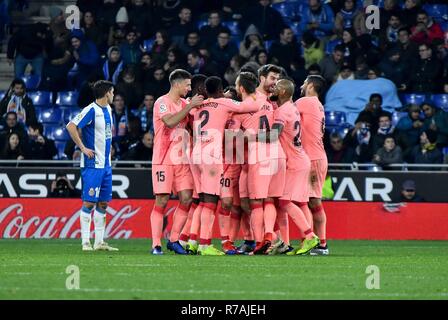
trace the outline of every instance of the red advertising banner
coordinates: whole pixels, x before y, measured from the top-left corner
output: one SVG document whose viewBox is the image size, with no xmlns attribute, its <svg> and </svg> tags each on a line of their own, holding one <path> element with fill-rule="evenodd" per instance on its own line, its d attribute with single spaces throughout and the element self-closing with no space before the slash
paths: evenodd
<svg viewBox="0 0 448 320">
<path fill-rule="evenodd" d="M 327 213 L 327 239 L 364 239 L 387 240 L 448 240 L 448 204 L 430 203 L 410 203 L 398 208 L 396 213 L 383 208 L 383 203 L 373 202 L 325 202 L 324 206 Z M 80 238 L 79 213 L 81 201 L 77 199 L 55 199 L 5 198 L 0 200 L 0 238 Z M 113 200 L 107 210 L 107 220 L 106 237 L 116 239 L 127 238 L 150 238 L 150 214 L 155 200 L 127 200 Z M 168 235 L 171 226 L 171 221 L 177 202 L 171 200 L 165 213 L 167 220 L 167 227 L 163 234 Z M 299 233 L 296 227 L 290 220 L 291 239 L 299 239 Z M 215 219 L 213 236 L 219 238 L 218 219 Z"/>
</svg>

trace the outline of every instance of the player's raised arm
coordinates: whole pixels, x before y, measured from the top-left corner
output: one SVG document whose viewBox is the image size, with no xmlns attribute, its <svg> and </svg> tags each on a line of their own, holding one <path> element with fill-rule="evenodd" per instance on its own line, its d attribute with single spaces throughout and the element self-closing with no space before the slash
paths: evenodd
<svg viewBox="0 0 448 320">
<path fill-rule="evenodd" d="M 203 96 L 199 95 L 196 94 L 184 108 L 178 112 L 173 114 L 168 114 L 164 116 L 161 118 L 164 124 L 169 128 L 173 128 L 175 127 L 190 113 L 191 109 L 195 108 L 201 105 L 202 104 L 204 99 Z"/>
</svg>

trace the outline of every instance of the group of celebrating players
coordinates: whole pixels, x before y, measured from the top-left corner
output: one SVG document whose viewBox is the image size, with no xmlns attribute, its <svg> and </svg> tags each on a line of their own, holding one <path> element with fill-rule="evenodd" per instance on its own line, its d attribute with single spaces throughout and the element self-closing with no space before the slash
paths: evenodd
<svg viewBox="0 0 448 320">
<path fill-rule="evenodd" d="M 328 167 L 323 142 L 325 123 L 324 109 L 318 98 L 326 83 L 321 76 L 310 75 L 301 86 L 301 98 L 293 103 L 294 83 L 285 76 L 281 67 L 269 64 L 259 68 L 257 76 L 250 72 L 239 72 L 234 89 L 224 92 L 222 81 L 219 77 L 198 75 L 192 76 L 185 70 L 174 70 L 170 75 L 171 90 L 155 102 L 153 114 L 155 136 L 152 166 L 152 179 L 155 202 L 151 215 L 152 247 L 151 254 L 163 254 L 161 242 L 165 209 L 171 194 L 177 194 L 180 201 L 175 211 L 167 248 L 177 254 L 222 255 L 229 254 L 246 254 L 329 255 L 326 240 L 326 216 L 321 202 L 322 190 Z M 297 226 L 303 238 L 296 249 L 290 247 L 288 216 Z M 219 220 L 219 229 L 222 242 L 222 250 L 213 246 L 211 240 L 215 215 Z M 244 243 L 238 247 L 234 246 L 240 230 L 244 237 Z M 191 90 L 191 98 L 185 98 Z"/>
</svg>

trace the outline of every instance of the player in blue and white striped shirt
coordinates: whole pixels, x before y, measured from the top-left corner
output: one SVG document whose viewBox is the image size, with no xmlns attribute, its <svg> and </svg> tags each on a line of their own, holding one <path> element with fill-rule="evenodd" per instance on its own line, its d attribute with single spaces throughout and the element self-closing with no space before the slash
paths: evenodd
<svg viewBox="0 0 448 320">
<path fill-rule="evenodd" d="M 104 242 L 104 237 L 106 221 L 106 210 L 108 203 L 112 198 L 112 180 L 111 157 L 112 128 L 113 124 L 112 113 L 110 105 L 113 101 L 114 91 L 113 83 L 101 80 L 95 83 L 93 89 L 96 100 L 86 107 L 72 120 L 68 123 L 66 127 L 71 137 L 82 152 L 81 159 L 82 194 L 83 205 L 80 217 L 82 244 L 83 251 L 101 250 L 114 251 L 119 250 L 110 246 Z M 95 241 L 93 248 L 90 243 L 90 235 L 91 213 L 95 206 L 94 215 Z M 77 128 L 82 129 L 82 139 L 78 133 Z"/>
</svg>

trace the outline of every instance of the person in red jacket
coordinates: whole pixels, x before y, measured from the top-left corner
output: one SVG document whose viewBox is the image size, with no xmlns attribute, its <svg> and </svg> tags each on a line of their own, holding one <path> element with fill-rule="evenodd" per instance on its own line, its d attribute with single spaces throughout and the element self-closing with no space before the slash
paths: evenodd
<svg viewBox="0 0 448 320">
<path fill-rule="evenodd" d="M 411 41 L 415 42 L 418 44 L 424 44 L 431 45 L 435 39 L 443 39 L 444 35 L 440 25 L 433 21 L 433 19 L 422 9 L 417 16 L 417 24 L 411 28 Z"/>
</svg>

